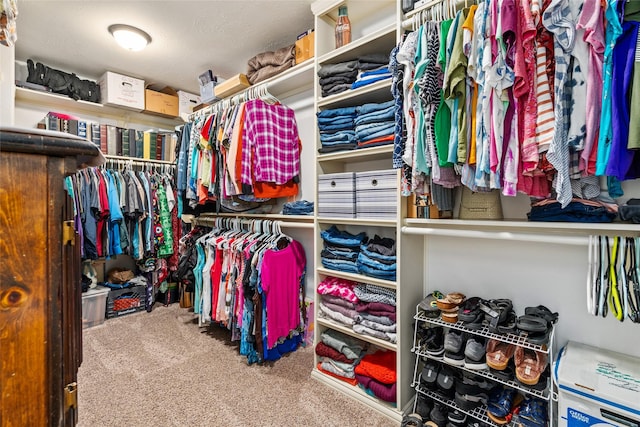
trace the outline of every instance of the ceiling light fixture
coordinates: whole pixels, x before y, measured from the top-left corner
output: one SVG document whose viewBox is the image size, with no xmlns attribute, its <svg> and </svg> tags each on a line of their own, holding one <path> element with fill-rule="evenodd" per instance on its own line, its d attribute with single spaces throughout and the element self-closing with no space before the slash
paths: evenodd
<svg viewBox="0 0 640 427">
<path fill-rule="evenodd" d="M 145 32 L 135 27 L 123 24 L 115 24 L 108 27 L 108 30 L 119 45 L 128 50 L 135 51 L 139 51 L 145 48 L 151 41 L 151 37 Z"/>
</svg>

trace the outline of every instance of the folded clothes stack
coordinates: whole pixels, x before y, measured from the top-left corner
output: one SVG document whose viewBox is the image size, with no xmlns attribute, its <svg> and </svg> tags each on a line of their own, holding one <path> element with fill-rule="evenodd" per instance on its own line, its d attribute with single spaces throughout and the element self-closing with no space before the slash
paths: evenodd
<svg viewBox="0 0 640 427">
<path fill-rule="evenodd" d="M 392 351 L 385 351 L 379 350 L 374 353 L 365 355 L 360 362 L 355 368 L 355 377 L 359 384 L 367 393 L 387 402 L 396 402 L 396 384 L 397 380 L 396 361 L 396 353 Z"/>
<path fill-rule="evenodd" d="M 248 65 L 247 78 L 252 85 L 258 83 L 282 72 L 294 66 L 295 64 L 295 45 L 290 45 L 274 51 L 263 52 L 255 56 L 248 60 Z"/>
<path fill-rule="evenodd" d="M 366 233 L 362 232 L 356 235 L 350 233 L 346 231 L 341 231 L 334 225 L 328 229 L 321 232 L 324 248 L 321 252 L 321 262 L 324 267 L 334 270 L 353 273 L 358 273 L 358 257 L 362 244 L 367 241 Z"/>
<path fill-rule="evenodd" d="M 367 71 L 360 71 L 357 76 L 356 81 L 352 84 L 351 89 L 355 89 L 384 80 L 392 79 L 392 75 L 387 65 L 381 67 L 373 70 Z"/>
<path fill-rule="evenodd" d="M 332 64 L 322 65 L 318 73 L 319 81 L 322 91 L 322 96 L 324 97 L 336 94 L 368 84 L 382 79 L 384 74 L 378 74 L 380 69 L 388 66 L 389 60 L 389 54 L 381 54 L 375 53 L 361 56 L 353 60 Z M 353 85 L 358 79 L 359 75 L 363 81 L 354 87 Z M 376 73 L 363 76 L 361 75 L 375 70 Z"/>
<path fill-rule="evenodd" d="M 357 257 L 357 269 L 359 273 L 381 279 L 393 281 L 396 279 L 396 248 L 395 241 L 390 238 L 383 238 L 376 235 L 374 238 L 367 241 L 360 246 L 360 250 Z"/>
<path fill-rule="evenodd" d="M 382 103 L 370 103 L 357 107 L 357 115 L 354 120 L 355 130 L 355 135 L 358 148 L 362 148 L 389 144 L 393 143 L 394 137 L 395 117 L 394 100 Z"/>
<path fill-rule="evenodd" d="M 397 343 L 396 324 L 396 294 L 394 290 L 375 285 L 362 283 L 354 286 L 354 291 L 360 302 L 355 305 L 355 309 L 358 314 L 353 325 L 353 330 L 357 333 L 370 336 L 389 341 L 393 343 Z"/>
<path fill-rule="evenodd" d="M 299 200 L 292 202 L 288 202 L 284 204 L 282 213 L 285 215 L 312 215 L 314 212 L 314 202 L 303 200 Z"/>
<path fill-rule="evenodd" d="M 354 385 L 358 383 L 355 377 L 355 368 L 360 362 L 364 349 L 364 343 L 354 338 L 348 336 L 337 331 L 328 329 L 321 334 L 320 341 L 316 346 L 315 351 L 321 360 L 317 366 L 318 370 L 326 374 Z"/>
<path fill-rule="evenodd" d="M 318 128 L 320 133 L 320 141 L 322 146 L 318 151 L 321 153 L 328 153 L 338 151 L 353 149 L 357 147 L 356 141 L 354 120 L 357 115 L 357 107 L 343 107 L 345 108 L 330 109 L 324 110 L 317 113 Z"/>
</svg>

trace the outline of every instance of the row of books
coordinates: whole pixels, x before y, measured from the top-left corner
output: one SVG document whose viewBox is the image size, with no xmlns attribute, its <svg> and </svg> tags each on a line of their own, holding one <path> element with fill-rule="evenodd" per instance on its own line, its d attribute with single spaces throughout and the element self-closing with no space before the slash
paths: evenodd
<svg viewBox="0 0 640 427">
<path fill-rule="evenodd" d="M 91 141 L 98 146 L 104 154 L 152 160 L 175 161 L 175 153 L 177 142 L 177 137 L 174 132 L 151 130 L 142 131 L 140 130 L 120 127 L 113 125 L 88 122 L 63 113 L 49 112 L 37 127 L 73 134 Z"/>
</svg>

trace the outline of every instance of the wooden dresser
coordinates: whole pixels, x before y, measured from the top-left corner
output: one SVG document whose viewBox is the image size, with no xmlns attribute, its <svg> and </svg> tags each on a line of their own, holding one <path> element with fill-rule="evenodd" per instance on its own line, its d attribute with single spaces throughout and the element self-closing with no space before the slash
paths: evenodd
<svg viewBox="0 0 640 427">
<path fill-rule="evenodd" d="M 32 129 L 0 128 L 0 426 L 74 426 L 77 420 L 76 377 L 82 356 L 81 298 L 79 243 L 73 225 L 73 205 L 64 188 L 64 177 L 87 165 L 95 165 L 104 159 L 96 146 L 86 140 L 65 134 Z"/>
</svg>

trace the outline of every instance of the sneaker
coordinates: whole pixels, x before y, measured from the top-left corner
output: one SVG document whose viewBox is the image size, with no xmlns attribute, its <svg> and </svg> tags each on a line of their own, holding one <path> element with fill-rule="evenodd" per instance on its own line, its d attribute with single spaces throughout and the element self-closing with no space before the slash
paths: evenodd
<svg viewBox="0 0 640 427">
<path fill-rule="evenodd" d="M 422 350 L 430 356 L 436 358 L 441 358 L 445 351 L 444 346 L 444 334 L 442 326 L 431 328 L 432 332 L 433 331 L 423 343 L 422 346 Z"/>
<path fill-rule="evenodd" d="M 464 366 L 469 369 L 478 370 L 488 369 L 486 362 L 486 341 L 480 337 L 472 337 L 467 340 L 464 353 L 465 358 L 464 361 Z"/>
<path fill-rule="evenodd" d="M 445 427 L 447 422 L 448 416 L 448 411 L 446 407 L 439 402 L 435 402 L 432 410 L 430 413 L 430 420 L 435 423 L 439 427 Z"/>
<path fill-rule="evenodd" d="M 425 396 L 419 393 L 418 392 L 416 399 L 416 406 L 414 412 L 420 415 L 424 421 L 429 419 L 429 414 L 432 409 L 432 402 Z"/>
<path fill-rule="evenodd" d="M 419 309 L 423 312 L 425 316 L 430 318 L 439 317 L 440 311 L 435 303 L 439 299 L 444 298 L 444 295 L 440 291 L 435 291 L 427 295 L 418 305 Z"/>
<path fill-rule="evenodd" d="M 444 361 L 455 366 L 464 366 L 464 344 L 466 339 L 463 333 L 455 330 L 450 330 L 445 337 L 444 342 Z"/>
</svg>

